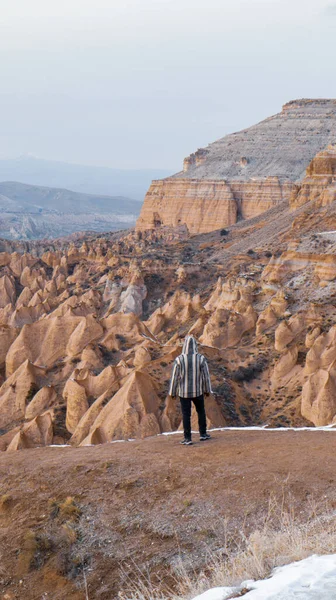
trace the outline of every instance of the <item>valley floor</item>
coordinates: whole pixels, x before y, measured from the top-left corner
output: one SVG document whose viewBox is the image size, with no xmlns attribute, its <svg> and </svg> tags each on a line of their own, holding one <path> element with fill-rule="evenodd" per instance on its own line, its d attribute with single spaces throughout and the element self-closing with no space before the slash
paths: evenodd
<svg viewBox="0 0 336 600">
<path fill-rule="evenodd" d="M 76 448 L 50 447 L 0 455 L 0 598 L 33 600 L 39 598 L 82 600 L 85 596 L 85 572 L 89 599 L 111 600 L 143 577 L 149 578 L 154 586 L 173 587 L 181 561 L 187 571 L 190 566 L 195 574 L 206 567 L 209 552 L 213 556 L 230 547 L 237 536 L 248 535 L 262 525 L 273 501 L 290 508 L 298 522 L 306 523 L 309 518 L 335 509 L 336 431 L 213 431 L 213 440 L 203 443 L 197 442 L 191 447 L 180 446 L 180 435 L 162 436 L 135 441 Z"/>
</svg>

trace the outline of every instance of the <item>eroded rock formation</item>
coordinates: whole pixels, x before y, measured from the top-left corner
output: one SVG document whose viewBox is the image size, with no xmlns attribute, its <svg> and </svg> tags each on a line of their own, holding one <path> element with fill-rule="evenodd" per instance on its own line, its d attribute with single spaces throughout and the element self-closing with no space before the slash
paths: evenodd
<svg viewBox="0 0 336 600">
<path fill-rule="evenodd" d="M 192 234 L 203 233 L 229 226 L 238 220 L 251 218 L 291 198 L 291 204 L 297 206 L 317 195 L 321 196 L 319 200 L 322 205 L 328 204 L 335 199 L 334 174 L 330 153 L 319 155 L 306 172 L 316 183 L 316 177 L 324 177 L 325 188 L 322 196 L 311 181 L 304 184 L 299 193 L 295 182 L 301 180 L 307 167 L 317 153 L 336 140 L 336 100 L 303 100 L 291 101 L 284 106 L 282 112 L 240 132 L 228 135 L 204 148 L 199 149 L 184 160 L 183 171 L 163 180 L 152 181 L 135 228 L 141 230 L 185 224 Z"/>
<path fill-rule="evenodd" d="M 210 364 L 213 387 L 217 395 L 206 399 L 209 421 L 213 426 L 259 424 L 280 425 L 326 425 L 336 421 L 335 393 L 335 358 L 336 234 L 335 203 L 325 204 L 315 200 L 290 209 L 281 203 L 269 213 L 233 225 L 223 231 L 192 237 L 181 226 L 87 238 L 64 242 L 13 246 L 0 241 L 0 388 L 0 450 L 10 451 L 51 444 L 87 445 L 151 435 L 182 428 L 178 401 L 167 397 L 172 362 L 179 352 L 185 335 L 193 332 Z M 331 184 L 324 171 L 333 171 L 333 149 L 327 149 L 309 168 L 309 176 L 319 180 L 320 193 Z"/>
</svg>

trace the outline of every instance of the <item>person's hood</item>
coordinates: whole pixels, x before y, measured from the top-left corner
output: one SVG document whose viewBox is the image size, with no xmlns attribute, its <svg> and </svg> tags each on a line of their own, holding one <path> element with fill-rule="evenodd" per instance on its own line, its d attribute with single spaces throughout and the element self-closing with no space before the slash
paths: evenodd
<svg viewBox="0 0 336 600">
<path fill-rule="evenodd" d="M 194 337 L 192 336 L 186 336 L 185 340 L 183 345 L 182 354 L 195 354 L 198 352 L 197 343 Z"/>
</svg>

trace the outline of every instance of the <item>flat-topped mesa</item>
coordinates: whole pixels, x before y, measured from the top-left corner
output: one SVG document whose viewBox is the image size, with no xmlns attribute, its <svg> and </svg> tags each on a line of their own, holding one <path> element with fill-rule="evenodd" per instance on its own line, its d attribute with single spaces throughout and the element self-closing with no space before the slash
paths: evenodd
<svg viewBox="0 0 336 600">
<path fill-rule="evenodd" d="M 210 231 L 231 225 L 239 219 L 253 217 L 284 201 L 288 202 L 297 182 L 301 181 L 309 164 L 316 154 L 331 144 L 336 144 L 336 99 L 298 99 L 285 104 L 281 112 L 245 130 L 230 134 L 203 148 L 199 149 L 184 160 L 183 171 L 163 180 L 153 182 L 148 192 L 136 226 L 138 230 L 185 224 L 192 234 Z"/>
</svg>

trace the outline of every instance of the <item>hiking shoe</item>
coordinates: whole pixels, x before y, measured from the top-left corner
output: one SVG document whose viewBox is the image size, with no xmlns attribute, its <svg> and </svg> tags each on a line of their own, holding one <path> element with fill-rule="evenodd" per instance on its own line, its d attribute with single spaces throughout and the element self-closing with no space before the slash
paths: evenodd
<svg viewBox="0 0 336 600">
<path fill-rule="evenodd" d="M 209 433 L 207 433 L 205 434 L 200 436 L 200 441 L 205 441 L 209 439 L 211 439 L 211 437 Z"/>
<path fill-rule="evenodd" d="M 188 439 L 184 438 L 180 443 L 180 444 L 185 445 L 192 445 L 192 443 L 191 439 Z"/>
</svg>

